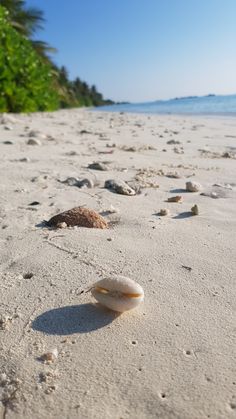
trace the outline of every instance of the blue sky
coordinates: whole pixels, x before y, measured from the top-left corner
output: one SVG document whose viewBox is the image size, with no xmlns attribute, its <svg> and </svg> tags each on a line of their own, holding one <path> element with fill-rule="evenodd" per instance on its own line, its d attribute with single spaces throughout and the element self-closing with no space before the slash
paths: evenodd
<svg viewBox="0 0 236 419">
<path fill-rule="evenodd" d="M 43 10 L 47 21 L 44 30 L 37 33 L 38 38 L 46 41 L 59 50 L 54 57 L 56 64 L 67 66 L 71 79 L 77 76 L 91 84 L 95 84 L 105 97 L 120 101 L 125 100 L 137 102 L 191 95 L 204 95 L 210 93 L 227 94 L 236 93 L 236 0 L 27 0 L 27 5 L 37 7 Z"/>
</svg>

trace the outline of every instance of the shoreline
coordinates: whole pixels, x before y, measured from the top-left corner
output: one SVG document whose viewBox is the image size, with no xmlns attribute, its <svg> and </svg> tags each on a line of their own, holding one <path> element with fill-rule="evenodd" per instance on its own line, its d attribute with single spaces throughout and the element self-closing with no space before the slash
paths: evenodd
<svg viewBox="0 0 236 419">
<path fill-rule="evenodd" d="M 194 118 L 194 117 L 207 118 L 215 117 L 216 118 L 235 118 L 236 116 L 236 112 L 228 113 L 222 113 L 224 112 L 218 113 L 172 113 L 144 112 L 138 112 L 120 111 L 123 113 L 129 115 L 137 115 L 135 116 L 142 115 L 152 115 L 161 116 L 165 116 L 169 117 L 173 116 L 182 117 L 189 117 L 187 116 Z M 117 114 L 121 113 L 117 110 L 116 111 L 108 110 L 104 110 L 97 108 L 93 108 L 88 110 L 98 112 L 100 111 L 106 113 Z"/>
</svg>

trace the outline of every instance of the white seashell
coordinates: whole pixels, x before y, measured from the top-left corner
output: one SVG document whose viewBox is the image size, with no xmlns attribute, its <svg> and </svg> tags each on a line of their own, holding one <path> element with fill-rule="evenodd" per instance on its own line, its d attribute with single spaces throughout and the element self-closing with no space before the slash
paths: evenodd
<svg viewBox="0 0 236 419">
<path fill-rule="evenodd" d="M 138 305 L 144 300 L 144 292 L 141 286 L 133 280 L 129 278 L 122 276 L 115 276 L 102 279 L 94 284 L 91 290 L 92 294 L 97 301 L 101 304 L 115 311 L 122 312 L 135 308 Z"/>
</svg>

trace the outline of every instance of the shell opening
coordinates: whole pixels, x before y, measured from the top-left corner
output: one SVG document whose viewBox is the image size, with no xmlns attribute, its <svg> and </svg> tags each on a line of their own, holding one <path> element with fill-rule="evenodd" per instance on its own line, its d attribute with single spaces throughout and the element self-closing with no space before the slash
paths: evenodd
<svg viewBox="0 0 236 419">
<path fill-rule="evenodd" d="M 123 293 L 121 292 L 119 293 L 125 297 L 132 298 L 138 298 L 142 296 L 142 294 L 134 293 Z M 95 287 L 96 291 L 102 294 L 107 294 L 111 293 L 112 295 L 114 292 L 115 291 L 111 291 L 105 288 L 99 287 Z"/>
</svg>

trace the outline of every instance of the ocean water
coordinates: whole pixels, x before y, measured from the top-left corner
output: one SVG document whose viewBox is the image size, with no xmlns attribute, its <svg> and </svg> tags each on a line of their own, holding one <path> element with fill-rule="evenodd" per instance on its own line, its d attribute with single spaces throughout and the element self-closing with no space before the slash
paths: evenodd
<svg viewBox="0 0 236 419">
<path fill-rule="evenodd" d="M 210 115 L 223 115 L 236 116 L 236 95 L 218 96 L 220 95 L 208 95 L 210 96 L 198 97 L 193 97 L 179 98 L 168 100 L 159 100 L 154 102 L 122 104 L 107 106 L 102 106 L 95 109 L 100 111 L 102 110 L 112 112 L 146 113 L 151 114 L 177 114 Z"/>
</svg>

